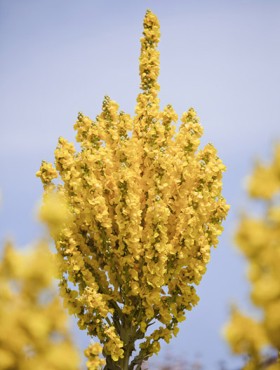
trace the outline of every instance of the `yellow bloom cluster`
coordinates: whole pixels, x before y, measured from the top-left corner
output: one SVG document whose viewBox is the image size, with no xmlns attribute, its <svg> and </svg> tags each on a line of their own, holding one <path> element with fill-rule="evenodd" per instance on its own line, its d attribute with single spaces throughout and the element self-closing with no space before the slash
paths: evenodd
<svg viewBox="0 0 280 370">
<path fill-rule="evenodd" d="M 0 364 L 0 370 L 35 370 L 39 369 L 46 370 L 78 370 L 79 360 L 78 352 L 70 340 L 66 325 L 66 316 L 62 308 L 56 293 L 52 286 L 52 282 L 54 271 L 53 262 L 46 246 L 41 243 L 34 252 L 26 254 L 17 252 L 11 244 L 6 245 L 0 264 Z"/>
<path fill-rule="evenodd" d="M 60 232 L 61 227 L 72 219 L 72 215 L 67 203 L 67 199 L 65 197 L 63 193 L 63 189 L 59 189 L 61 191 L 53 192 L 52 186 L 48 186 L 44 194 L 43 198 L 43 202 L 40 208 L 39 213 L 39 219 L 46 224 L 51 232 L 53 236 Z"/>
<path fill-rule="evenodd" d="M 80 113 L 74 127 L 77 132 L 76 138 L 81 147 L 81 151 L 76 151 L 74 145 L 61 137 L 55 152 L 55 168 L 44 161 L 37 175 L 41 178 L 47 193 L 55 191 L 55 186 L 50 179 L 58 176 L 61 182 L 56 188 L 66 199 L 72 218 L 55 238 L 61 274 L 61 292 L 71 312 L 79 318 L 79 326 L 93 336 L 97 336 L 104 347 L 107 363 L 110 369 L 114 369 L 114 363 L 126 369 L 136 340 L 143 339 L 139 355 L 131 362 L 131 369 L 159 350 L 159 339 L 168 340 L 178 331 L 177 324 L 185 318 L 185 310 L 190 310 L 199 300 L 194 286 L 199 284 L 210 257 L 210 248 L 217 245 L 222 229 L 221 223 L 229 208 L 221 194 L 222 186 L 222 172 L 226 169 L 213 146 L 209 144 L 204 149 L 198 150 L 203 129 L 193 108 L 182 115 L 182 125 L 177 133 L 174 123 L 178 117 L 170 104 L 160 111 L 158 97 L 159 53 L 156 49 L 160 36 L 158 19 L 150 10 L 146 12 L 140 59 L 141 92 L 138 97 L 135 117 L 118 110 L 118 103 L 105 96 L 101 113 L 94 121 Z M 144 335 L 154 319 L 164 324 L 148 337 Z"/>
<path fill-rule="evenodd" d="M 236 237 L 236 241 L 240 249 L 245 255 L 249 262 L 249 279 L 252 285 L 251 299 L 253 303 L 261 309 L 263 313 L 263 319 L 258 322 L 244 316 L 240 313 L 234 313 L 231 321 L 226 330 L 226 336 L 231 346 L 234 353 L 247 353 L 252 356 L 252 360 L 248 363 L 248 368 L 254 368 L 255 364 L 263 360 L 261 356 L 261 348 L 268 344 L 280 352 L 280 236 L 280 206 L 275 195 L 280 193 L 280 144 L 276 148 L 274 158 L 270 165 L 257 164 L 249 183 L 249 192 L 250 196 L 260 198 L 266 201 L 266 209 L 265 214 L 262 218 L 244 217 L 241 222 Z M 272 369 L 280 369 L 280 364 L 274 364 Z M 247 348 L 243 345 L 247 341 Z"/>
<path fill-rule="evenodd" d="M 87 369 L 90 370 L 97 370 L 102 368 L 102 365 L 105 365 L 105 360 L 100 358 L 99 355 L 102 351 L 102 346 L 98 343 L 92 343 L 84 352 L 85 355 L 88 359 L 86 366 L 87 364 Z"/>
<path fill-rule="evenodd" d="M 228 324 L 225 331 L 227 340 L 230 344 L 233 353 L 240 355 L 248 354 L 250 357 L 250 361 L 245 365 L 244 369 L 249 370 L 253 370 L 257 369 L 260 364 L 262 359 L 261 354 L 261 350 L 269 343 L 265 332 L 261 324 L 252 318 L 248 316 L 241 313 L 237 308 L 233 308 L 231 315 L 231 320 Z"/>
<path fill-rule="evenodd" d="M 274 158 L 272 163 L 268 166 L 261 163 L 257 163 L 254 169 L 254 173 L 250 180 L 249 185 L 249 192 L 250 196 L 254 198 L 258 198 L 268 200 L 272 199 L 275 194 L 279 192 L 280 180 L 279 174 L 280 172 L 280 146 L 278 145 L 275 149 Z"/>
</svg>

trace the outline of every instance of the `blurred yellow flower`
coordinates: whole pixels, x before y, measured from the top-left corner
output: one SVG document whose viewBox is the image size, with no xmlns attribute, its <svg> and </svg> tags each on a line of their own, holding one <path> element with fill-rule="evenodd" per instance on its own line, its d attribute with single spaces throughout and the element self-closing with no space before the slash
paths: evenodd
<svg viewBox="0 0 280 370">
<path fill-rule="evenodd" d="M 234 310 L 232 314 L 231 320 L 226 329 L 225 334 L 233 352 L 241 354 L 247 354 L 251 357 L 245 368 L 252 369 L 258 369 L 264 361 L 262 350 L 265 346 L 269 346 L 280 354 L 280 240 L 280 206 L 276 196 L 280 191 L 280 173 L 279 169 L 280 157 L 280 145 L 277 145 L 272 163 L 267 165 L 257 164 L 249 183 L 249 195 L 254 198 L 260 198 L 266 202 L 265 214 L 261 217 L 257 218 L 246 216 L 241 221 L 236 236 L 236 241 L 239 248 L 247 257 L 249 264 L 249 278 L 252 285 L 251 299 L 253 303 L 261 309 L 263 316 L 259 321 L 243 316 L 240 312 Z M 278 363 L 266 368 L 275 370 L 280 368 L 280 364 Z"/>
<path fill-rule="evenodd" d="M 19 252 L 10 244 L 6 244 L 0 264 L 0 328 L 0 370 L 66 370 L 77 370 L 80 361 L 77 350 L 71 342 L 67 326 L 66 316 L 62 308 L 56 292 L 52 283 L 55 272 L 53 261 L 45 243 L 40 243 L 33 251 L 25 253 Z"/>
</svg>

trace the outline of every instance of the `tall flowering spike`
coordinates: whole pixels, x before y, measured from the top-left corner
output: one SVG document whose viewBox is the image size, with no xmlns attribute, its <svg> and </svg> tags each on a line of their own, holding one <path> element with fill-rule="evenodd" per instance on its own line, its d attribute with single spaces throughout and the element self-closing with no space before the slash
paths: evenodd
<svg viewBox="0 0 280 370">
<path fill-rule="evenodd" d="M 144 27 L 143 36 L 141 39 L 141 54 L 139 59 L 140 65 L 141 89 L 145 92 L 152 95 L 154 94 L 156 95 L 159 90 L 159 86 L 157 82 L 157 77 L 158 79 L 160 69 L 159 52 L 157 48 L 160 38 L 160 27 L 159 22 L 156 16 L 149 10 L 146 13 L 143 24 Z"/>
<path fill-rule="evenodd" d="M 251 294 L 252 303 L 263 311 L 262 320 L 257 321 L 236 311 L 233 312 L 230 323 L 226 327 L 225 334 L 233 352 L 236 354 L 248 355 L 249 361 L 245 368 L 262 368 L 266 360 L 263 356 L 263 348 L 269 346 L 280 354 L 280 271 L 279 267 L 280 263 L 280 210 L 279 199 L 275 196 L 280 193 L 280 145 L 278 144 L 275 151 L 273 160 L 271 164 L 266 165 L 258 163 L 255 167 L 249 182 L 248 190 L 249 194 L 252 198 L 258 198 L 266 203 L 266 212 L 263 216 L 258 218 L 247 216 L 241 220 L 236 236 L 236 241 L 239 248 L 249 261 L 249 279 L 252 285 Z M 273 364 L 271 369 L 280 369 L 279 358 L 278 356 L 278 363 Z"/>
<path fill-rule="evenodd" d="M 74 127 L 77 132 L 76 138 L 83 149 L 78 153 L 72 144 L 61 137 L 55 153 L 55 168 L 44 161 L 37 175 L 41 177 L 46 193 L 58 191 L 67 202 L 67 212 L 71 211 L 71 218 L 67 213 L 67 221 L 59 234 L 52 232 L 57 248 L 61 274 L 61 293 L 70 312 L 77 316 L 80 328 L 87 330 L 88 334 L 100 338 L 108 370 L 139 368 L 143 361 L 159 351 L 161 338 L 168 342 L 178 331 L 178 323 L 184 320 L 186 310 L 191 310 L 198 301 L 195 286 L 199 284 L 210 258 L 210 248 L 218 243 L 218 236 L 222 231 L 221 221 L 226 217 L 228 206 L 221 195 L 224 166 L 218 157 L 215 148 L 210 144 L 198 151 L 199 144 L 203 129 L 193 108 L 182 115 L 182 125 L 176 134 L 174 123 L 178 118 L 172 106 L 168 104 L 161 112 L 158 97 L 159 53 L 156 48 L 159 41 L 159 23 L 152 11 L 147 11 L 144 21 L 144 35 L 141 41 L 140 72 L 142 92 L 138 95 L 135 118 L 119 110 L 118 104 L 108 97 L 104 98 L 102 111 L 94 121 L 80 113 Z M 148 335 L 146 330 L 156 321 L 161 324 Z M 58 174 L 62 184 L 56 187 L 52 181 Z M 134 356 L 135 343 L 141 340 L 139 353 Z"/>
<path fill-rule="evenodd" d="M 158 118 L 159 110 L 159 104 L 158 93 L 160 89 L 157 79 L 159 75 L 160 67 L 159 52 L 157 49 L 160 37 L 160 26 L 157 17 L 149 10 L 147 10 L 143 24 L 144 29 L 142 38 L 140 39 L 141 43 L 141 52 L 139 60 L 139 70 L 141 81 L 140 87 L 143 91 L 138 95 L 137 102 L 136 111 L 139 129 L 143 128 L 147 129 L 148 125 L 154 120 Z"/>
</svg>

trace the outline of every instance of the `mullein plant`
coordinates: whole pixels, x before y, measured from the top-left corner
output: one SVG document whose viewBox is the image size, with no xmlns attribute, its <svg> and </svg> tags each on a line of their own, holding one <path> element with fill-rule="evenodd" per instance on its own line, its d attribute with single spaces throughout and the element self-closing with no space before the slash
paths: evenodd
<svg viewBox="0 0 280 370">
<path fill-rule="evenodd" d="M 53 285 L 53 277 L 55 270 L 53 259 L 45 243 L 41 242 L 32 251 L 18 252 L 11 243 L 6 243 L 0 262 L 0 352 L 0 370 L 77 370 L 80 362 L 79 355 L 70 338 L 70 333 L 67 327 L 67 317 L 62 307 L 56 291 Z"/>
<path fill-rule="evenodd" d="M 221 195 L 224 166 L 213 145 L 209 144 L 198 150 L 203 129 L 193 108 L 183 114 L 179 131 L 174 132 L 177 115 L 170 104 L 161 110 L 159 104 L 159 85 L 157 81 L 160 69 L 157 46 L 160 38 L 160 29 L 157 17 L 148 9 L 145 16 L 140 58 L 141 93 L 137 96 L 137 104 L 134 118 L 120 110 L 118 104 L 106 96 L 103 102 L 102 111 L 94 121 L 80 112 L 74 128 L 77 132 L 76 139 L 82 149 L 78 152 L 73 144 L 60 136 L 55 153 L 55 165 L 43 161 L 37 176 L 41 178 L 44 188 L 44 202 L 55 194 L 61 199 L 69 214 L 68 220 L 60 231 L 52 229 L 56 222 L 48 222 L 55 242 L 60 273 L 60 291 L 69 312 L 77 317 L 80 329 L 86 330 L 89 336 L 98 338 L 106 361 L 105 369 L 115 370 L 140 369 L 143 362 L 160 350 L 160 339 L 168 341 L 178 333 L 178 323 L 185 319 L 186 310 L 191 310 L 198 302 L 196 287 L 200 282 L 210 258 L 210 248 L 218 244 L 218 237 L 222 231 L 221 223 L 225 218 L 229 207 Z M 91 349 L 86 351 L 89 358 Z"/>
<path fill-rule="evenodd" d="M 238 308 L 233 308 L 231 318 L 225 329 L 225 335 L 234 354 L 247 355 L 248 360 L 243 369 L 250 370 L 261 369 L 280 370 L 280 267 L 280 207 L 279 203 L 280 183 L 280 144 L 275 149 L 274 161 L 267 165 L 260 163 L 256 165 L 248 185 L 249 197 L 261 200 L 265 203 L 265 213 L 262 217 L 243 216 L 236 234 L 236 242 L 238 247 L 248 260 L 249 264 L 248 276 L 252 287 L 251 294 L 252 303 L 262 311 L 262 318 L 257 320 L 240 312 Z M 276 357 L 265 358 L 262 351 L 268 347 L 276 353 Z M 278 352 L 278 363 L 276 358 Z"/>
</svg>

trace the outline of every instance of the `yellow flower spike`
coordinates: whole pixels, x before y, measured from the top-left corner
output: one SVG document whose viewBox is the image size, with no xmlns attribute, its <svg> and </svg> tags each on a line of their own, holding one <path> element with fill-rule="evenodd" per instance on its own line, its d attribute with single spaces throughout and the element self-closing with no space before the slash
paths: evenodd
<svg viewBox="0 0 280 370">
<path fill-rule="evenodd" d="M 159 340 L 168 340 L 178 332 L 178 323 L 186 318 L 184 312 L 197 304 L 198 299 L 194 286 L 199 284 L 210 258 L 210 249 L 218 243 L 218 237 L 222 229 L 221 224 L 229 209 L 222 195 L 222 174 L 225 169 L 213 146 L 209 145 L 198 152 L 199 140 L 204 131 L 193 108 L 183 114 L 179 132 L 175 132 L 178 117 L 172 106 L 168 105 L 161 111 L 158 98 L 159 88 L 158 79 L 160 68 L 157 46 L 160 38 L 159 20 L 151 11 L 147 11 L 144 20 L 144 28 L 139 61 L 140 87 L 134 118 L 121 111 L 117 103 L 107 96 L 104 99 L 101 112 L 94 121 L 80 112 L 74 127 L 77 133 L 76 140 L 81 144 L 81 151 L 76 151 L 74 145 L 60 137 L 55 154 L 55 165 L 61 185 L 52 182 L 55 173 L 48 165 L 46 175 L 40 175 L 47 192 L 62 192 L 71 215 L 71 221 L 63 224 L 58 234 L 54 235 L 60 268 L 61 288 L 65 306 L 77 317 L 80 328 L 87 330 L 90 336 L 97 337 L 102 345 L 107 367 L 113 370 L 120 368 L 126 370 L 133 362 L 133 353 L 136 341 L 144 339 L 136 361 L 138 365 L 160 349 Z M 163 325 L 160 330 L 151 330 L 151 336 L 146 333 L 154 320 Z"/>
<path fill-rule="evenodd" d="M 249 272 L 248 276 L 252 286 L 251 291 L 251 300 L 262 312 L 262 319 L 256 321 L 241 314 L 237 311 L 232 314 L 231 320 L 226 329 L 226 337 L 234 353 L 248 354 L 251 358 L 245 368 L 258 369 L 261 364 L 267 362 L 264 357 L 262 351 L 265 346 L 269 346 L 279 352 L 280 346 L 280 274 L 279 270 L 280 260 L 280 224 L 279 219 L 280 209 L 278 200 L 274 197 L 280 190 L 280 181 L 278 169 L 279 163 L 279 145 L 275 149 L 274 157 L 271 164 L 264 165 L 259 163 L 255 166 L 250 180 L 248 192 L 252 198 L 259 198 L 266 203 L 266 211 L 264 215 L 257 217 L 243 216 L 241 220 L 235 237 L 237 245 L 248 260 L 249 264 Z M 277 369 L 279 363 L 275 363 L 270 367 Z"/>
</svg>

